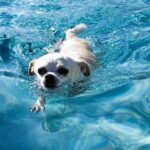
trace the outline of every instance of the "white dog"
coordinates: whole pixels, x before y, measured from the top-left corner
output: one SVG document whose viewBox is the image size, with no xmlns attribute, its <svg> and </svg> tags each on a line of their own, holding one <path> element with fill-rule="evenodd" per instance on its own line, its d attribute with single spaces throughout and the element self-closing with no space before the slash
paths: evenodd
<svg viewBox="0 0 150 150">
<path fill-rule="evenodd" d="M 66 31 L 66 38 L 59 46 L 59 52 L 51 52 L 41 57 L 30 62 L 29 66 L 29 70 L 28 72 L 30 76 L 37 75 L 37 78 L 44 89 L 53 89 L 57 88 L 63 84 L 72 83 L 76 82 L 80 80 L 85 76 L 86 77 L 90 76 L 91 72 L 96 64 L 96 57 L 92 51 L 91 52 L 91 47 L 89 42 L 87 40 L 79 38 L 77 35 L 86 29 L 86 25 L 84 24 L 79 24 L 73 28 Z M 44 109 L 44 100 L 43 98 L 39 98 L 31 110 L 37 112 Z"/>
</svg>

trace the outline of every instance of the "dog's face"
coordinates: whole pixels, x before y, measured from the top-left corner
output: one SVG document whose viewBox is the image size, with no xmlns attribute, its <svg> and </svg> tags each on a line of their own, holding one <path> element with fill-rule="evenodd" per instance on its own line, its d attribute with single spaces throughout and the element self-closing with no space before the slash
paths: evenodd
<svg viewBox="0 0 150 150">
<path fill-rule="evenodd" d="M 30 62 L 29 66 L 29 70 L 28 72 L 30 76 L 32 76 L 36 74 L 39 81 L 43 88 L 50 89 L 56 88 L 65 83 L 71 82 L 75 82 L 76 81 L 80 78 L 82 74 L 86 76 L 88 76 L 90 75 L 90 71 L 89 67 L 86 63 L 82 62 L 77 62 L 74 60 L 68 57 L 63 56 L 61 53 L 50 53 L 48 54 L 43 56 Z"/>
</svg>

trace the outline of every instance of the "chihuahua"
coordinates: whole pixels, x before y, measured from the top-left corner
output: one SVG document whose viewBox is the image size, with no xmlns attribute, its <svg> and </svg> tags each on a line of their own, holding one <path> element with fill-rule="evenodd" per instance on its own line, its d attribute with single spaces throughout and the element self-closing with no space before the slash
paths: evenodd
<svg viewBox="0 0 150 150">
<path fill-rule="evenodd" d="M 66 38 L 64 41 L 60 42 L 59 43 L 58 47 L 59 51 L 57 52 L 51 52 L 39 58 L 32 60 L 29 64 L 29 68 L 28 72 L 29 76 L 31 76 L 36 75 L 39 82 L 43 89 L 50 90 L 54 90 L 59 87 L 65 84 L 70 83 L 76 83 L 82 79 L 91 75 L 91 73 L 94 68 L 96 64 L 96 57 L 92 50 L 90 43 L 85 39 L 79 38 L 78 35 L 88 27 L 84 24 L 78 24 L 80 25 L 76 25 L 74 28 L 66 30 Z M 31 111 L 35 112 L 39 112 L 40 110 L 44 110 L 44 105 L 45 103 L 44 98 L 40 97 L 36 102 L 31 109 Z"/>
</svg>

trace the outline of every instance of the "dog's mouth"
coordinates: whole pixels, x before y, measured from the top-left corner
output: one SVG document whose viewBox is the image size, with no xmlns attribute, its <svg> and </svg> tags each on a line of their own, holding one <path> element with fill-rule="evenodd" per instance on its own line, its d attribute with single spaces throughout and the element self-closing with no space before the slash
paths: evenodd
<svg viewBox="0 0 150 150">
<path fill-rule="evenodd" d="M 49 86 L 44 86 L 45 88 L 49 90 L 53 90 L 59 87 L 56 85 L 47 85 Z"/>
<path fill-rule="evenodd" d="M 48 90 L 52 90 L 56 89 L 60 86 L 59 82 L 44 82 L 44 88 Z"/>
<path fill-rule="evenodd" d="M 44 85 L 45 88 L 48 89 L 55 89 L 59 86 L 55 83 L 55 84 L 50 82 L 45 82 Z"/>
</svg>

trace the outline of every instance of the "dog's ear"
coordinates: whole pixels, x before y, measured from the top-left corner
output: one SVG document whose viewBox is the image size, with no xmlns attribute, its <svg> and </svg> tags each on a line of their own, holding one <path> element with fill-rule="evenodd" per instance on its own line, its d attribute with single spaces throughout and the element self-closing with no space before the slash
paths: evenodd
<svg viewBox="0 0 150 150">
<path fill-rule="evenodd" d="M 88 64 L 84 62 L 78 62 L 79 68 L 80 66 L 81 72 L 82 72 L 84 76 L 90 76 L 91 73 L 90 68 Z"/>
<path fill-rule="evenodd" d="M 28 74 L 30 76 L 31 76 L 35 75 L 34 68 L 34 66 L 35 60 L 33 60 L 29 63 Z"/>
</svg>

